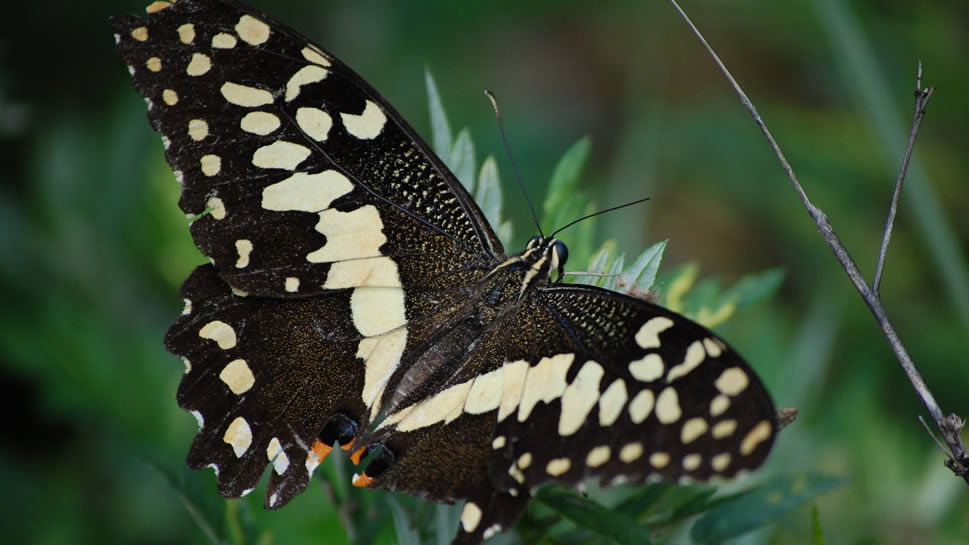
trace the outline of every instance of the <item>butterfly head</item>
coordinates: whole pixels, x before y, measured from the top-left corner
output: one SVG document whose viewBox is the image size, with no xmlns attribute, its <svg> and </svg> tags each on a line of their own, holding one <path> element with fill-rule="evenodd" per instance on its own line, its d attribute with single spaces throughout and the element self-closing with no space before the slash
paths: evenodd
<svg viewBox="0 0 969 545">
<path fill-rule="evenodd" d="M 536 235 L 530 238 L 521 257 L 522 261 L 532 269 L 536 271 L 536 276 L 550 279 L 553 272 L 558 271 L 558 280 L 562 277 L 564 267 L 568 257 L 568 249 L 565 243 L 552 237 L 545 237 Z"/>
</svg>

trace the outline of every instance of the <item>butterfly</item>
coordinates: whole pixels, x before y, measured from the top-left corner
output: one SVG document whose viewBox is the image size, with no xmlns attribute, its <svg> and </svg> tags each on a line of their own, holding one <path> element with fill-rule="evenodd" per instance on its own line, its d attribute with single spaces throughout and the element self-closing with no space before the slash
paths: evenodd
<svg viewBox="0 0 969 545">
<path fill-rule="evenodd" d="M 186 362 L 176 401 L 198 419 L 199 429 L 187 455 L 190 468 L 214 468 L 220 494 L 236 498 L 251 491 L 271 466 L 265 507 L 278 509 L 305 489 L 318 465 L 336 449 L 366 468 L 352 479 L 355 486 L 393 490 L 438 502 L 465 501 L 454 544 L 475 544 L 516 523 L 537 486 L 552 482 L 571 486 L 592 478 L 606 483 L 727 477 L 758 467 L 768 455 L 777 430 L 773 402 L 753 370 L 718 335 L 669 310 L 614 291 L 559 281 L 569 253 L 564 242 L 543 234 L 532 238 L 521 252 L 508 255 L 474 199 L 421 138 L 372 87 L 332 55 L 288 27 L 243 4 L 228 0 L 184 0 L 150 4 L 145 15 L 112 18 L 119 50 L 147 104 L 149 121 L 161 133 L 167 159 L 183 189 L 178 205 L 191 221 L 191 237 L 211 262 L 194 270 L 182 286 L 185 308 L 164 338 L 167 348 Z"/>
</svg>

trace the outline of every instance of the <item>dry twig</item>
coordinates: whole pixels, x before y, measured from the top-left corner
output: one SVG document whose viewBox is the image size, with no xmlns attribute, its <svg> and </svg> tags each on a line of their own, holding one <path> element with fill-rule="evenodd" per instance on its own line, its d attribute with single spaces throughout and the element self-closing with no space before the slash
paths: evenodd
<svg viewBox="0 0 969 545">
<path fill-rule="evenodd" d="M 887 219 L 875 275 L 871 285 L 867 283 L 822 210 L 812 203 L 803 189 L 784 155 L 750 100 L 713 50 L 675 0 L 669 0 L 673 6 L 713 59 L 761 130 L 789 178 L 801 201 L 816 224 L 819 231 L 874 316 L 902 367 L 942 435 L 943 440 L 948 447 L 946 466 L 969 483 L 969 456 L 961 438 L 964 420 L 954 414 L 944 416 L 888 318 L 880 300 L 879 287 L 898 202 L 919 127 L 925 114 L 925 106 L 934 91 L 934 87 L 922 88 L 922 73 L 921 62 L 918 67 L 915 112 L 908 143 L 897 180 Z"/>
</svg>

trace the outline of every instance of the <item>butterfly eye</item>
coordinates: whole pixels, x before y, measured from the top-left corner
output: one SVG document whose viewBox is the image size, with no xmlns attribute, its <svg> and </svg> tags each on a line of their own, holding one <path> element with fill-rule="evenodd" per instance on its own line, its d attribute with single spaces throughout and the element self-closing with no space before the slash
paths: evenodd
<svg viewBox="0 0 969 545">
<path fill-rule="evenodd" d="M 557 240 L 554 244 L 553 250 L 557 258 L 558 262 L 558 267 L 560 274 L 562 269 L 567 261 L 568 257 L 568 251 L 567 247 L 565 243 Z"/>
</svg>

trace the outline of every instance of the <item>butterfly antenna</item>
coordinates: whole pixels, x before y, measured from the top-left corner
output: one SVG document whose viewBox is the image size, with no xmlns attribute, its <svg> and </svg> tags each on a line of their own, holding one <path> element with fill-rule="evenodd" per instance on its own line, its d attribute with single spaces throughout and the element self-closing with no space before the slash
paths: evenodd
<svg viewBox="0 0 969 545">
<path fill-rule="evenodd" d="M 592 213 L 579 218 L 570 222 L 556 230 L 549 236 L 553 237 L 560 232 L 567 228 L 587 219 L 603 214 L 641 203 L 650 199 L 646 197 L 633 201 L 629 202 Z"/>
<path fill-rule="evenodd" d="M 533 202 L 523 181 L 507 140 L 506 134 L 503 125 L 503 121 L 496 96 L 489 90 L 485 90 L 485 93 L 491 102 L 495 111 L 500 133 L 506 152 L 516 176 L 516 178 L 527 201 L 534 222 L 540 235 L 545 238 L 543 233 L 534 207 Z"/>
</svg>

